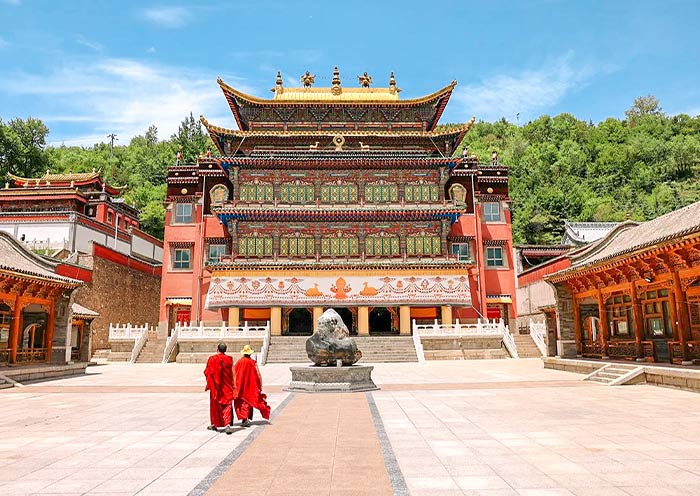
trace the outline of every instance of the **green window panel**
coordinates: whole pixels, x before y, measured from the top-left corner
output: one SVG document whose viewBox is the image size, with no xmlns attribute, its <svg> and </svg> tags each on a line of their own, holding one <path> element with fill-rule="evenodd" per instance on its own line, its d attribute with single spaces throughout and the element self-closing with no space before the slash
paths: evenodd
<svg viewBox="0 0 700 496">
<path fill-rule="evenodd" d="M 331 238 L 322 238 L 321 243 L 321 253 L 325 256 L 345 256 L 349 255 L 351 256 L 359 254 L 359 245 L 358 238 L 354 237 L 346 238 L 329 237 Z"/>
<path fill-rule="evenodd" d="M 300 256 L 315 255 L 315 245 L 314 238 L 285 237 L 280 239 L 280 256 Z"/>
<path fill-rule="evenodd" d="M 308 185 L 282 184 L 280 191 L 280 201 L 284 203 L 309 203 L 314 201 L 314 185 Z"/>
<path fill-rule="evenodd" d="M 408 236 L 406 239 L 406 249 L 408 255 L 439 255 L 441 252 L 441 239 L 437 236 Z"/>
<path fill-rule="evenodd" d="M 241 201 L 249 201 L 253 202 L 258 201 L 273 202 L 273 187 L 269 184 L 242 184 L 240 187 L 240 191 L 239 195 Z"/>
<path fill-rule="evenodd" d="M 433 184 L 420 184 L 416 185 L 405 185 L 405 200 L 411 202 L 415 201 L 426 202 L 433 202 L 438 201 L 438 186 Z"/>
<path fill-rule="evenodd" d="M 357 203 L 358 195 L 358 190 L 356 185 L 347 184 L 349 185 L 325 185 L 321 187 L 321 201 L 324 203 L 339 203 L 344 204 L 353 203 Z"/>
<path fill-rule="evenodd" d="M 272 256 L 272 237 L 248 237 L 239 239 L 239 254 L 245 256 Z"/>
<path fill-rule="evenodd" d="M 399 237 L 374 237 L 372 238 L 366 238 L 365 245 L 365 253 L 369 256 L 391 256 L 400 254 L 399 241 Z"/>
<path fill-rule="evenodd" d="M 377 184 L 375 185 L 369 185 L 365 186 L 365 201 L 369 203 L 383 203 L 398 202 L 398 186 L 395 184 Z"/>
</svg>

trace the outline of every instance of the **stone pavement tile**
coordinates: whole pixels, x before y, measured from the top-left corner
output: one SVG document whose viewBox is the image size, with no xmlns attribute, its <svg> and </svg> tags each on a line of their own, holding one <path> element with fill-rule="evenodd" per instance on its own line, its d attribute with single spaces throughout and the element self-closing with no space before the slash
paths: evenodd
<svg viewBox="0 0 700 496">
<path fill-rule="evenodd" d="M 37 492 L 52 484 L 50 480 L 21 480 L 19 481 L 11 481 L 0 485 L 0 493 L 4 496 L 24 495 L 36 493 Z"/>
<path fill-rule="evenodd" d="M 568 488 L 574 495 L 579 496 L 629 496 L 629 494 L 620 488 L 618 488 L 611 486 L 604 487 L 570 487 Z"/>
<path fill-rule="evenodd" d="M 631 496 L 687 496 L 688 493 L 678 488 L 661 485 L 650 485 L 648 486 L 629 486 L 620 488 L 627 494 Z"/>
<path fill-rule="evenodd" d="M 573 493 L 566 489 L 546 489 L 539 488 L 535 489 L 518 489 L 517 492 L 520 496 L 573 496 Z"/>
<path fill-rule="evenodd" d="M 459 464 L 452 464 L 448 465 L 445 465 L 445 469 L 452 477 L 461 476 L 491 476 L 498 475 L 494 469 L 488 465 L 484 464 L 461 465 Z"/>
<path fill-rule="evenodd" d="M 140 479 L 142 480 L 134 479 L 110 479 L 91 489 L 89 493 L 97 493 L 101 494 L 104 493 L 125 492 L 133 495 L 153 481 L 151 479 Z"/>
<path fill-rule="evenodd" d="M 558 482 L 562 486 L 567 488 L 573 491 L 576 488 L 600 488 L 611 487 L 613 483 L 594 474 L 586 473 L 587 474 L 580 473 L 582 474 L 548 474 L 550 478 Z"/>
<path fill-rule="evenodd" d="M 520 474 L 509 474 L 500 476 L 509 486 L 515 489 L 540 488 L 554 488 L 559 487 L 559 483 L 546 475 L 526 474 L 528 475 Z"/>
<path fill-rule="evenodd" d="M 460 489 L 454 479 L 450 477 L 405 477 L 406 483 L 412 495 L 414 491 L 425 490 L 430 490 L 434 491 L 434 494 L 440 494 L 441 491 L 446 490 L 456 490 Z"/>
<path fill-rule="evenodd" d="M 497 475 L 492 476 L 459 476 L 454 478 L 455 481 L 459 488 L 468 490 L 473 489 L 506 489 L 511 487 L 503 478 Z"/>
<path fill-rule="evenodd" d="M 89 491 L 101 483 L 99 480 L 79 480 L 71 478 L 67 478 L 59 481 L 51 482 L 49 486 L 41 489 L 37 494 L 43 494 L 47 493 L 54 494 L 82 494 Z"/>
</svg>

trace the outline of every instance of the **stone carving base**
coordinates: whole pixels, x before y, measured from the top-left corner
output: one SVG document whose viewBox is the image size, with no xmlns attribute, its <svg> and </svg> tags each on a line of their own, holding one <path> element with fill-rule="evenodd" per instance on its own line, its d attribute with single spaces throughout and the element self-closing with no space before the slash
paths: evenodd
<svg viewBox="0 0 700 496">
<path fill-rule="evenodd" d="M 290 368 L 292 379 L 287 390 L 294 392 L 354 392 L 378 390 L 370 375 L 374 366 L 358 365 L 338 367 L 299 366 Z"/>
</svg>

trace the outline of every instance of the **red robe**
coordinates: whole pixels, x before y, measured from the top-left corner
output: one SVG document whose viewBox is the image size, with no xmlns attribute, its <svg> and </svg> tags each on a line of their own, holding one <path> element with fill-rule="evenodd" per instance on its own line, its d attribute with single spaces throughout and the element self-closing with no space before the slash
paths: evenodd
<svg viewBox="0 0 700 496">
<path fill-rule="evenodd" d="M 233 366 L 233 361 L 231 357 L 223 353 L 218 353 L 209 357 L 204 373 L 206 380 L 206 390 L 210 391 L 210 414 L 211 424 L 217 427 L 224 427 L 232 423 L 232 403 L 234 395 Z"/>
<path fill-rule="evenodd" d="M 235 363 L 234 368 L 235 377 L 234 406 L 238 419 L 242 420 L 247 419 L 250 412 L 250 408 L 257 408 L 265 419 L 270 419 L 270 408 L 266 401 L 266 395 L 262 393 L 262 379 L 256 363 L 252 358 L 244 356 Z"/>
</svg>

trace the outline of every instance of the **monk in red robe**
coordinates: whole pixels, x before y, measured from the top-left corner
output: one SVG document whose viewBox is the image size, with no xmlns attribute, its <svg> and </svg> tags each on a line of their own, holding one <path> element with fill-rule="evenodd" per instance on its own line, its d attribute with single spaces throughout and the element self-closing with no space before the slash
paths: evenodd
<svg viewBox="0 0 700 496">
<path fill-rule="evenodd" d="M 232 403 L 234 396 L 233 361 L 231 357 L 225 354 L 227 349 L 226 344 L 220 343 L 217 348 L 218 353 L 209 357 L 204 373 L 206 380 L 206 388 L 210 393 L 210 415 L 211 425 L 207 428 L 211 430 L 216 430 L 221 427 L 227 427 L 227 434 L 232 432 L 231 427 L 233 420 Z"/>
<path fill-rule="evenodd" d="M 264 419 L 269 419 L 271 410 L 266 401 L 266 395 L 262 393 L 262 379 L 256 362 L 250 357 L 254 352 L 250 346 L 246 345 L 241 351 L 242 357 L 234 364 L 235 381 L 234 404 L 235 411 L 239 420 L 242 420 L 242 426 L 247 427 L 250 423 L 253 408 L 258 409 L 261 413 Z"/>
</svg>

